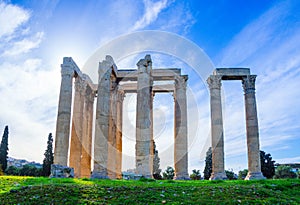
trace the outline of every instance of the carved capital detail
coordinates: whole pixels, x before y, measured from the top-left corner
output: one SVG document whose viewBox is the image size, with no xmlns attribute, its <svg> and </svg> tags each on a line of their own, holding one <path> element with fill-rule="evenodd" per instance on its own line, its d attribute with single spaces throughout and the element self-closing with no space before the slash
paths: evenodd
<svg viewBox="0 0 300 205">
<path fill-rule="evenodd" d="M 95 98 L 95 91 L 91 90 L 93 89 L 89 87 L 91 86 L 86 86 L 85 97 L 86 104 L 87 103 L 93 103 Z"/>
<path fill-rule="evenodd" d="M 207 82 L 209 86 L 210 89 L 221 89 L 221 84 L 222 86 L 221 79 L 222 81 L 222 76 L 218 75 L 210 75 L 212 76 L 208 77 Z"/>
<path fill-rule="evenodd" d="M 243 78 L 242 83 L 245 95 L 246 94 L 251 93 L 255 93 L 255 81 L 257 76 L 255 75 L 248 75 L 247 77 Z"/>
<path fill-rule="evenodd" d="M 65 76 L 74 77 L 75 73 L 74 70 L 70 65 L 66 65 L 62 64 L 61 67 L 61 74 L 63 78 Z"/>
<path fill-rule="evenodd" d="M 79 77 L 78 76 L 75 80 L 75 91 L 80 93 L 83 94 L 84 94 L 85 88 L 86 90 L 87 83 L 84 81 Z"/>
<path fill-rule="evenodd" d="M 187 78 L 183 76 L 176 76 L 175 79 L 175 89 L 186 89 L 187 83 Z"/>
</svg>

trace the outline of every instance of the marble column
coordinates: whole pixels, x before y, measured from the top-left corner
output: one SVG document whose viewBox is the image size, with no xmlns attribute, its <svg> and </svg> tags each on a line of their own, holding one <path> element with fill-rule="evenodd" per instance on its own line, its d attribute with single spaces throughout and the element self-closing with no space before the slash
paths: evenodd
<svg viewBox="0 0 300 205">
<path fill-rule="evenodd" d="M 152 169 L 150 161 L 151 159 L 150 153 L 151 141 L 151 119 L 150 104 L 152 91 L 150 86 L 152 85 L 151 80 L 152 64 L 150 55 L 146 55 L 145 59 L 141 59 L 137 64 L 138 68 L 137 91 L 137 98 L 136 121 L 136 173 L 143 176 L 147 178 L 152 178 Z"/>
<path fill-rule="evenodd" d="M 72 127 L 71 138 L 70 147 L 70 151 L 69 166 L 74 168 L 74 176 L 76 177 L 80 177 L 81 175 L 81 159 L 83 128 L 83 122 L 84 100 L 84 94 L 86 85 L 83 80 L 79 77 L 78 76 L 75 80 L 75 93 L 73 106 Z"/>
<path fill-rule="evenodd" d="M 99 63 L 99 67 L 98 71 L 99 75 L 98 84 L 97 103 L 96 110 L 95 133 L 94 146 L 94 167 L 93 172 L 91 178 L 108 178 L 107 166 L 108 158 L 108 149 L 109 127 L 110 103 L 111 73 L 112 75 L 112 62 L 110 62 L 108 58 Z"/>
<path fill-rule="evenodd" d="M 82 147 L 81 166 L 81 177 L 84 177 L 89 178 L 91 174 L 91 170 L 92 142 L 92 137 L 93 117 L 93 111 L 95 94 L 91 87 L 89 86 L 88 86 L 86 87 L 85 98 L 84 114 L 83 129 Z"/>
<path fill-rule="evenodd" d="M 153 171 L 154 155 L 154 138 L 153 121 L 153 102 L 155 94 L 152 90 L 151 94 L 150 105 L 150 120 L 151 124 L 150 129 L 150 165 L 151 173 L 153 174 L 154 169 Z M 151 78 L 151 90 L 153 87 L 153 78 Z"/>
<path fill-rule="evenodd" d="M 187 76 L 177 76 L 175 79 L 174 103 L 174 138 L 175 136 L 174 143 L 174 152 L 175 174 L 175 179 L 181 180 L 182 179 L 189 179 L 188 170 L 188 146 L 187 131 L 188 133 L 187 126 L 187 111 L 186 90 L 186 86 Z"/>
<path fill-rule="evenodd" d="M 55 146 L 54 157 L 54 164 L 58 164 L 60 165 L 67 166 L 68 160 L 69 143 L 70 127 L 71 116 L 72 96 L 72 88 L 73 78 L 75 74 L 72 66 L 68 62 L 69 58 L 64 58 L 64 62 L 61 66 L 61 77 L 62 75 L 61 83 L 59 99 L 58 110 L 57 120 L 56 127 Z"/>
<path fill-rule="evenodd" d="M 121 179 L 122 177 L 122 129 L 123 111 L 123 102 L 125 94 L 124 91 L 120 90 L 119 89 L 117 96 L 117 119 L 116 142 L 116 148 L 117 152 L 116 159 L 116 177 L 117 179 Z"/>
<path fill-rule="evenodd" d="M 243 78 L 242 82 L 244 91 L 245 102 L 246 120 L 247 139 L 248 157 L 248 173 L 245 179 L 247 180 L 256 179 L 265 179 L 261 171 L 260 155 L 259 142 L 259 132 L 258 127 L 257 110 L 256 106 L 255 87 L 255 83 L 256 75 L 248 75 L 247 77 Z"/>
<path fill-rule="evenodd" d="M 109 126 L 108 145 L 108 160 L 109 158 L 107 165 L 108 175 L 110 179 L 115 179 L 116 177 L 116 159 L 117 155 L 116 142 L 116 130 L 117 124 L 116 126 L 117 120 L 116 122 L 117 114 L 117 88 L 116 77 L 113 75 L 111 75 L 111 85 L 110 94 L 111 92 L 110 99 L 110 107 L 109 122 Z"/>
<path fill-rule="evenodd" d="M 221 92 L 221 76 L 217 75 L 211 75 L 207 80 L 208 86 L 209 84 L 210 94 L 211 119 L 211 129 L 212 151 L 212 173 L 210 179 L 211 180 L 220 180 L 227 179 L 224 168 L 224 148 L 223 125 L 222 111 Z"/>
</svg>

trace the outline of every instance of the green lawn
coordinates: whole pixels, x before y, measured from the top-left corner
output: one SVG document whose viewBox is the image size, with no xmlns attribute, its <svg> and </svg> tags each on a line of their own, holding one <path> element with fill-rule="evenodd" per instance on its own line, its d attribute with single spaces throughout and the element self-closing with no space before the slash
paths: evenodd
<svg viewBox="0 0 300 205">
<path fill-rule="evenodd" d="M 238 181 L 151 181 L 103 180 L 77 179 L 57 179 L 43 178 L 2 176 L 0 179 L 0 204 L 300 204 L 300 179 L 288 180 Z"/>
</svg>

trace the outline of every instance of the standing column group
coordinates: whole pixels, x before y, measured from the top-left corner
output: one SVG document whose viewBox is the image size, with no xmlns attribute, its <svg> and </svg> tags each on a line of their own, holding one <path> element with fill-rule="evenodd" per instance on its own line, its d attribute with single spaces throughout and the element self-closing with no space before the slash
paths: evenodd
<svg viewBox="0 0 300 205">
<path fill-rule="evenodd" d="M 231 79 L 237 79 L 242 80 L 244 91 L 245 100 L 246 120 L 246 125 L 248 157 L 248 174 L 245 180 L 254 179 L 265 179 L 261 171 L 260 157 L 259 142 L 259 136 L 257 114 L 255 92 L 255 83 L 256 75 L 247 75 L 243 76 L 237 75 L 238 76 L 231 75 Z M 211 75 L 207 80 L 210 90 L 211 119 L 211 129 L 212 151 L 212 173 L 210 179 L 212 180 L 225 179 L 227 178 L 225 173 L 224 164 L 224 147 L 223 124 L 222 112 L 221 91 L 221 85 L 222 75 Z"/>
</svg>

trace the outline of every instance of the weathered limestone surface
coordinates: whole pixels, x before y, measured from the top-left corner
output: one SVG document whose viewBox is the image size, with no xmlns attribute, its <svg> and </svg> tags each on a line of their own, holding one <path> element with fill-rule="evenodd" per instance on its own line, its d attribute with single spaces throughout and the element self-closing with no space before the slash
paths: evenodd
<svg viewBox="0 0 300 205">
<path fill-rule="evenodd" d="M 175 174 L 175 179 L 181 180 L 184 179 L 189 179 L 188 168 L 188 150 L 187 127 L 187 114 L 186 91 L 186 86 L 187 76 L 182 77 L 178 76 L 175 80 L 174 104 L 174 114 L 175 118 L 174 122 L 174 137 L 175 135 L 174 144 L 174 152 Z"/>
<path fill-rule="evenodd" d="M 256 101 L 255 92 L 255 83 L 256 75 L 248 75 L 248 76 L 244 78 L 242 82 L 243 84 L 244 93 L 245 101 L 246 121 L 247 137 L 248 159 L 248 174 L 245 179 L 247 180 L 252 179 L 265 179 L 261 171 L 260 157 L 259 140 L 258 122 L 257 115 Z"/>
<path fill-rule="evenodd" d="M 51 173 L 50 177 L 53 178 L 74 178 L 74 169 L 67 166 L 60 165 L 56 164 L 52 164 L 51 167 Z"/>
<path fill-rule="evenodd" d="M 117 121 L 116 140 L 116 148 L 117 152 L 116 157 L 116 178 L 118 179 L 122 179 L 122 128 L 123 110 L 123 105 L 124 95 L 125 97 L 124 91 L 120 90 L 119 90 L 117 94 Z"/>
<path fill-rule="evenodd" d="M 212 150 L 212 174 L 210 178 L 210 180 L 218 180 L 227 179 L 224 168 L 224 153 L 223 120 L 222 115 L 221 92 L 221 76 L 217 75 L 212 75 L 208 78 L 207 82 L 209 86 L 210 92 L 211 115 L 211 128 Z"/>
<path fill-rule="evenodd" d="M 117 124 L 116 126 L 117 120 L 117 88 L 116 77 L 113 75 L 111 75 L 111 80 L 110 78 L 111 83 L 110 94 L 111 92 L 110 99 L 110 106 L 109 125 L 108 145 L 108 163 L 107 165 L 108 175 L 110 179 L 115 179 L 116 177 L 116 164 L 117 160 L 116 159 L 117 155 L 116 140 L 116 136 Z"/>
<path fill-rule="evenodd" d="M 64 58 L 64 62 L 61 66 L 61 77 L 62 75 L 59 100 L 58 111 L 56 129 L 55 145 L 54 158 L 54 164 L 57 164 L 67 166 L 68 160 L 69 141 L 70 129 L 71 114 L 72 96 L 72 84 L 73 78 L 75 73 L 70 64 L 68 64 L 68 58 Z"/>
<path fill-rule="evenodd" d="M 83 124 L 84 102 L 84 95 L 86 87 L 86 85 L 84 81 L 79 77 L 78 76 L 75 80 L 75 89 L 74 104 L 73 108 L 72 129 L 71 136 L 70 151 L 69 166 L 74 168 L 74 171 L 75 177 L 81 177 L 81 162 L 82 148 L 83 128 Z"/>
<path fill-rule="evenodd" d="M 108 160 L 108 149 L 109 129 L 110 129 L 109 125 L 110 115 L 110 97 L 111 81 L 112 67 L 113 63 L 110 58 L 106 58 L 106 59 L 99 63 L 99 67 L 98 72 L 99 73 L 98 86 L 97 104 L 96 113 L 95 131 L 94 148 L 94 168 L 91 178 L 108 178 L 107 166 Z"/>
<path fill-rule="evenodd" d="M 150 151 L 151 145 L 151 114 L 150 109 L 152 90 L 151 91 L 152 86 L 151 77 L 152 64 L 151 60 L 150 55 L 146 55 L 145 59 L 141 59 L 137 64 L 138 68 L 138 77 L 137 98 L 136 121 L 136 173 L 148 178 L 152 178 L 152 172 Z"/>
<path fill-rule="evenodd" d="M 93 90 L 88 86 L 87 86 L 85 94 L 85 105 L 84 109 L 83 130 L 82 146 L 81 167 L 81 177 L 90 177 L 91 173 L 91 169 L 92 143 L 92 139 L 93 119 L 93 109 L 95 94 Z"/>
</svg>

